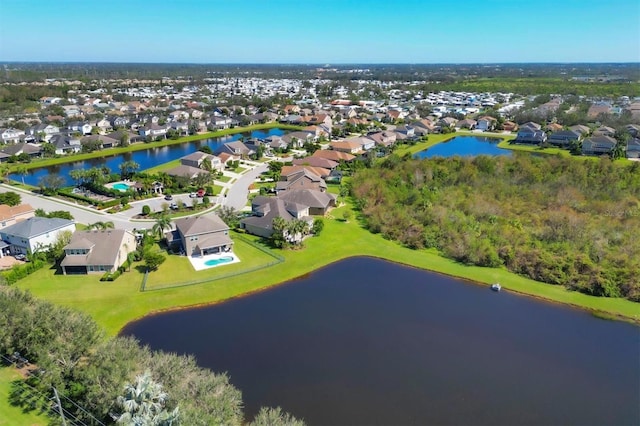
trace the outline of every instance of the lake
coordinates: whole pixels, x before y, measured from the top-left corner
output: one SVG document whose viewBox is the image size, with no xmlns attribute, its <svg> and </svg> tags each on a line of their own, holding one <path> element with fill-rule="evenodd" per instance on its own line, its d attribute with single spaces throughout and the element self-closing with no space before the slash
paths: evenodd
<svg viewBox="0 0 640 426">
<path fill-rule="evenodd" d="M 204 146 L 208 146 L 214 151 L 222 144 L 238 140 L 243 137 L 248 138 L 258 138 L 262 139 L 274 135 L 283 135 L 285 131 L 275 128 L 265 131 L 255 131 L 248 133 L 241 133 L 220 137 L 155 148 L 88 160 L 35 169 L 31 170 L 24 180 L 29 185 L 38 186 L 40 178 L 49 174 L 57 174 L 65 178 L 67 185 L 73 185 L 74 181 L 69 177 L 69 172 L 74 169 L 86 169 L 105 166 L 110 168 L 112 172 L 119 172 L 119 166 L 122 162 L 132 160 L 140 165 L 140 171 L 180 158 L 198 150 Z M 12 174 L 11 179 L 22 182 L 22 175 Z"/>
<path fill-rule="evenodd" d="M 500 155 L 512 155 L 511 151 L 497 146 L 502 139 L 476 136 L 459 136 L 453 138 L 449 141 L 437 144 L 425 150 L 419 152 L 415 154 L 415 158 L 429 158 L 437 156 L 443 157 L 462 156 L 466 156 L 489 155 L 493 156 Z"/>
<path fill-rule="evenodd" d="M 542 424 L 583 425 L 639 424 L 640 376 L 640 328 L 630 324 L 599 319 L 586 312 L 505 292 L 496 293 L 484 286 L 371 258 L 357 257 L 341 261 L 272 289 L 216 305 L 153 315 L 130 324 L 122 331 L 154 349 L 194 355 L 201 366 L 229 373 L 232 383 L 241 389 L 249 421 L 261 406 L 279 406 L 311 425 L 419 425 L 430 424 L 519 425 Z"/>
</svg>

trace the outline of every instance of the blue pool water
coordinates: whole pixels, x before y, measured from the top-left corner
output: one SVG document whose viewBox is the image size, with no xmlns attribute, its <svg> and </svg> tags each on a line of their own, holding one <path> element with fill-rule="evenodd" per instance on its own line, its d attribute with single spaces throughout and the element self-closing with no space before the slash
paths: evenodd
<svg viewBox="0 0 640 426">
<path fill-rule="evenodd" d="M 122 191 L 124 192 L 129 190 L 129 185 L 128 185 L 124 183 L 117 183 L 113 185 L 113 188 L 117 190 Z"/>
<path fill-rule="evenodd" d="M 211 259 L 204 262 L 205 266 L 215 266 L 220 264 L 232 262 L 234 258 L 230 256 L 226 256 L 216 259 Z"/>
<path fill-rule="evenodd" d="M 499 140 L 501 139 L 473 136 L 459 136 L 445 142 L 437 144 L 428 149 L 415 154 L 415 158 L 430 158 L 435 156 L 446 157 L 458 156 L 497 155 L 511 155 L 511 151 L 497 147 Z"/>
</svg>

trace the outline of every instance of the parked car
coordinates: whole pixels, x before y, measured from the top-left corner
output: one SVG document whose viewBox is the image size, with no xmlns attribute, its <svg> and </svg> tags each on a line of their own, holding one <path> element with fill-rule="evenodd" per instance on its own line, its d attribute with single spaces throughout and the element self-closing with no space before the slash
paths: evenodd
<svg viewBox="0 0 640 426">
<path fill-rule="evenodd" d="M 201 198 L 205 196 L 206 195 L 206 191 L 203 189 L 199 189 L 197 192 L 197 197 L 200 197 Z"/>
<path fill-rule="evenodd" d="M 192 198 L 196 198 L 197 196 L 197 194 L 193 192 L 189 194 L 189 197 Z"/>
<path fill-rule="evenodd" d="M 174 202 L 170 204 L 170 208 L 174 210 L 177 210 L 178 209 L 178 205 Z"/>
<path fill-rule="evenodd" d="M 165 195 L 164 199 L 169 201 L 173 199 L 172 196 L 173 195 L 168 194 L 166 195 Z"/>
<path fill-rule="evenodd" d="M 17 254 L 13 257 L 17 260 L 24 261 L 26 261 L 26 255 L 24 254 Z"/>
</svg>

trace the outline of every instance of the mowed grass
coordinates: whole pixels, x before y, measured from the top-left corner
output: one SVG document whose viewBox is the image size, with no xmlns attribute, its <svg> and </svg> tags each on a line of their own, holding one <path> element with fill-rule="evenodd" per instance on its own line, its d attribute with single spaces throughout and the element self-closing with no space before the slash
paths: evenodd
<svg viewBox="0 0 640 426">
<path fill-rule="evenodd" d="M 150 291 L 194 282 L 213 281 L 232 274 L 242 273 L 243 271 L 263 267 L 277 260 L 275 258 L 243 241 L 235 237 L 233 251 L 239 258 L 241 262 L 207 269 L 200 271 L 195 271 L 190 261 L 185 256 L 168 256 L 166 261 L 162 266 L 163 274 L 150 273 L 145 288 Z"/>
<path fill-rule="evenodd" d="M 408 249 L 363 229 L 355 217 L 348 222 L 337 219 L 325 219 L 325 229 L 320 236 L 307 239 L 303 250 L 277 251 L 284 256 L 285 262 L 257 271 L 195 285 L 143 292 L 139 291 L 142 274 L 133 270 L 124 274 L 115 283 L 101 282 L 97 276 L 70 276 L 54 275 L 52 270 L 43 269 L 20 281 L 18 287 L 29 290 L 37 296 L 59 304 L 72 307 L 88 313 L 112 336 L 129 322 L 154 312 L 197 305 L 216 303 L 230 298 L 268 288 L 303 275 L 336 261 L 353 256 L 371 256 L 470 280 L 483 285 L 500 282 L 505 289 L 608 314 L 614 317 L 621 317 L 640 322 L 640 305 L 623 299 L 599 298 L 565 290 L 561 287 L 540 283 L 504 270 L 463 265 L 439 255 L 433 251 Z M 172 257 L 163 264 L 159 270 L 150 274 L 148 288 L 159 287 L 163 284 L 199 280 L 228 272 L 224 267 L 197 272 L 192 269 L 187 259 Z M 250 247 L 245 247 L 236 238 L 236 250 L 243 263 L 228 267 L 238 269 L 261 263 L 266 255 Z M 341 218 L 346 205 L 331 212 L 332 217 Z"/>
<path fill-rule="evenodd" d="M 22 408 L 13 406 L 9 403 L 9 396 L 11 389 L 11 382 L 21 379 L 20 373 L 12 367 L 0 367 L 0 426 L 43 426 L 49 424 L 49 419 L 44 415 L 40 415 L 35 411 L 27 412 L 23 412 Z"/>
</svg>

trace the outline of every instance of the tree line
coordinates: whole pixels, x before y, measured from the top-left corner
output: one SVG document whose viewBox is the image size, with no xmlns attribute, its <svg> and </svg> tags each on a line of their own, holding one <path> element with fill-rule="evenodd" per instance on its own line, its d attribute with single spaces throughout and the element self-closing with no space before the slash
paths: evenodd
<svg viewBox="0 0 640 426">
<path fill-rule="evenodd" d="M 51 395 L 52 386 L 69 399 L 62 399 L 63 410 L 85 424 L 113 424 L 117 419 L 119 424 L 172 425 L 245 425 L 241 392 L 229 383 L 228 375 L 214 373 L 198 366 L 194 357 L 153 351 L 130 337 L 118 337 L 107 339 L 98 325 L 86 314 L 37 299 L 28 293 L 12 287 L 0 286 L 0 354 L 6 356 L 18 353 L 36 366 L 25 381 L 46 395 Z M 253 421 L 251 425 L 302 425 L 303 423 L 277 408 L 273 409 L 263 408 Z M 18 405 L 32 406 L 34 402 L 30 396 L 20 393 L 17 387 L 11 395 L 11 400 Z M 131 394 L 134 389 L 140 390 L 138 398 Z M 46 399 L 37 404 L 49 404 Z"/>
<path fill-rule="evenodd" d="M 358 170 L 351 181 L 352 194 L 366 226 L 371 231 L 415 249 L 434 248 L 446 256 L 466 264 L 493 267 L 501 267 L 536 280 L 599 296 L 621 297 L 640 302 L 640 246 L 637 242 L 637 231 L 640 226 L 640 164 L 622 165 L 603 158 L 596 161 L 580 161 L 568 158 L 516 154 L 512 157 L 438 158 L 419 160 L 392 155 L 370 169 Z"/>
</svg>

